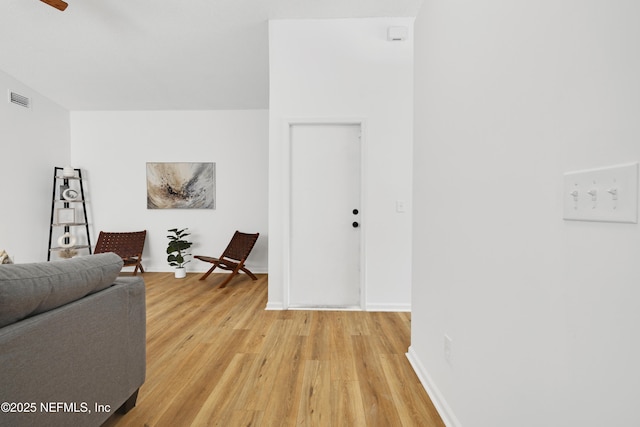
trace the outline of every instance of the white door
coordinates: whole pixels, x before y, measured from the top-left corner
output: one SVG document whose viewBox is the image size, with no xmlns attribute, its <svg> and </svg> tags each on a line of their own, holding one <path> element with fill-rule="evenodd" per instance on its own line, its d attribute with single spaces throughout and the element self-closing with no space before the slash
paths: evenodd
<svg viewBox="0 0 640 427">
<path fill-rule="evenodd" d="M 360 206 L 360 125 L 346 124 L 295 124 L 290 127 L 291 155 L 291 198 L 289 307 L 330 307 L 339 308 L 360 307 L 360 221 L 361 217 Z"/>
</svg>

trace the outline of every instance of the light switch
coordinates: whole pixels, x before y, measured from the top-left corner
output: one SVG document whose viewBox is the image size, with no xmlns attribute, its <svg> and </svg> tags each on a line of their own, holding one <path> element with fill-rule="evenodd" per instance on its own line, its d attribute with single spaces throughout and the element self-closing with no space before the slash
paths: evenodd
<svg viewBox="0 0 640 427">
<path fill-rule="evenodd" d="M 406 211 L 405 201 L 401 200 L 397 200 L 396 203 L 396 212 L 401 213 L 407 212 Z"/>
<path fill-rule="evenodd" d="M 563 219 L 569 220 L 638 223 L 638 162 L 635 163 L 564 173 L 564 212 Z"/>
</svg>

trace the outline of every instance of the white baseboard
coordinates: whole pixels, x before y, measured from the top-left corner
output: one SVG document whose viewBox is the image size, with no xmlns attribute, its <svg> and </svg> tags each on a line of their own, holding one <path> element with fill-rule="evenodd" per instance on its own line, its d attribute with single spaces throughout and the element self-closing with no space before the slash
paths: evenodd
<svg viewBox="0 0 640 427">
<path fill-rule="evenodd" d="M 265 310 L 284 310 L 284 306 L 282 302 L 267 302 L 267 304 L 265 308 Z"/>
<path fill-rule="evenodd" d="M 268 301 L 265 310 L 310 310 L 321 311 L 325 310 L 336 311 L 358 311 L 362 310 L 361 308 L 356 306 L 352 307 L 331 307 L 309 306 L 290 307 L 285 308 L 284 303 L 280 301 Z M 386 304 L 367 304 L 364 310 L 368 312 L 410 312 L 411 308 L 410 304 Z"/>
<path fill-rule="evenodd" d="M 410 346 L 406 355 L 415 372 L 443 421 L 447 427 L 462 427 L 461 424 L 444 398 L 439 390 L 421 363 L 414 349 Z"/>
<path fill-rule="evenodd" d="M 366 304 L 366 311 L 373 312 L 411 312 L 411 304 L 387 304 L 381 303 L 383 304 Z"/>
</svg>

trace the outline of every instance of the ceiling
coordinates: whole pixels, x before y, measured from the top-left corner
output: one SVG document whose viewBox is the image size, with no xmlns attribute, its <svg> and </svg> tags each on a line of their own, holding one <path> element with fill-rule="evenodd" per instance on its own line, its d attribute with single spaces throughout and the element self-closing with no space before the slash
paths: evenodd
<svg viewBox="0 0 640 427">
<path fill-rule="evenodd" d="M 151 0 L 65 0 L 70 4 L 64 13 L 38 0 L 1 0 L 0 5 L 0 70 L 71 111 L 86 110 L 163 110 L 268 109 L 268 19 L 341 18 L 415 16 L 423 0 L 189 0 L 185 1 Z"/>
</svg>

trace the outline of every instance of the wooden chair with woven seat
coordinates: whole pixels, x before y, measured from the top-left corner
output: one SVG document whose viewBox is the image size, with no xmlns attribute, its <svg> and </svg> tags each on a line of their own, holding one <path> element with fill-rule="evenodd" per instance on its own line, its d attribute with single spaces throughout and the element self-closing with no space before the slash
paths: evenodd
<svg viewBox="0 0 640 427">
<path fill-rule="evenodd" d="M 146 230 L 133 232 L 108 232 L 100 231 L 94 252 L 96 254 L 100 253 L 113 252 L 120 256 L 124 262 L 124 266 L 134 266 L 133 275 L 137 275 L 137 271 L 144 273 L 143 267 L 141 263 L 146 235 Z"/>
<path fill-rule="evenodd" d="M 249 270 L 244 266 L 245 262 L 252 250 L 259 236 L 259 233 L 249 234 L 236 231 L 225 250 L 219 258 L 197 255 L 196 254 L 195 258 L 205 262 L 214 264 L 199 280 L 204 280 L 218 267 L 222 269 L 231 271 L 227 278 L 221 283 L 220 288 L 223 288 L 241 271 L 245 273 L 253 280 L 257 280 L 257 277 Z"/>
</svg>

